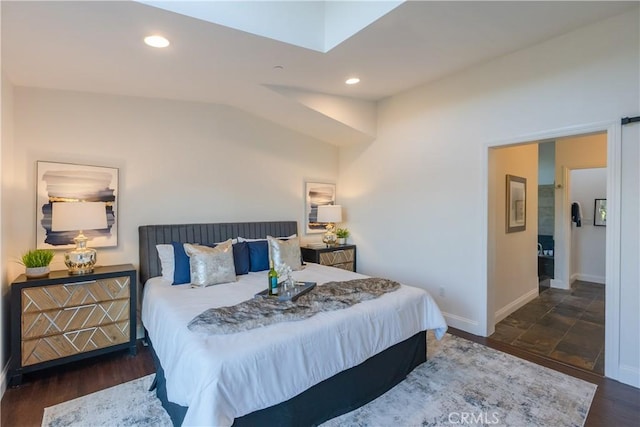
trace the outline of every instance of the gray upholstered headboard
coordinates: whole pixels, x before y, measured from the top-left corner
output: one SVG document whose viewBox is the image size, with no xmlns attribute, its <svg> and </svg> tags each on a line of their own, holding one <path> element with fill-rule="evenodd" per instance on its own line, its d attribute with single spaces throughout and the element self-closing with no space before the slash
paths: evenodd
<svg viewBox="0 0 640 427">
<path fill-rule="evenodd" d="M 161 275 L 161 268 L 156 248 L 156 244 L 169 244 L 173 242 L 190 243 L 197 243 L 205 245 L 209 245 L 240 236 L 247 238 L 264 238 L 268 235 L 279 237 L 287 236 L 297 233 L 297 221 L 278 221 L 276 222 L 254 222 L 232 223 L 152 225 L 139 226 L 139 241 L 140 283 L 144 284 L 149 278 Z"/>
</svg>

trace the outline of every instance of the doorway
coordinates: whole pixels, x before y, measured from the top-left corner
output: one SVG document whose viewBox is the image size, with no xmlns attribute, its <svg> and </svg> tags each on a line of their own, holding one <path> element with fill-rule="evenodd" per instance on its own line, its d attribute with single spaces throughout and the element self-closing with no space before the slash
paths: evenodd
<svg viewBox="0 0 640 427">
<path fill-rule="evenodd" d="M 489 334 L 491 338 L 604 375 L 605 292 L 609 292 L 604 285 L 589 281 L 595 276 L 576 270 L 579 257 L 571 245 L 579 243 L 580 235 L 573 233 L 570 224 L 572 195 L 569 191 L 573 170 L 595 167 L 605 167 L 600 170 L 606 195 L 608 176 L 607 162 L 608 148 L 608 132 L 598 132 L 572 136 L 562 136 L 552 140 L 532 141 L 510 146 L 497 146 L 489 149 L 489 187 L 495 179 L 495 157 L 499 158 L 501 150 L 531 145 L 537 147 L 554 141 L 557 164 L 552 185 L 554 196 L 554 226 L 551 232 L 552 239 L 549 248 L 543 247 L 543 254 L 555 256 L 554 278 L 550 280 L 549 290 L 531 286 L 519 289 L 517 294 L 508 301 L 504 300 L 504 294 L 512 291 L 513 285 L 503 280 L 500 253 L 516 253 L 523 242 L 531 242 L 531 253 L 519 251 L 520 258 L 529 260 L 536 267 L 540 251 L 538 222 L 528 221 L 529 234 L 516 237 L 506 236 L 495 221 L 500 205 L 493 205 L 499 197 L 491 192 L 498 193 L 504 188 L 489 188 L 489 222 L 488 253 L 492 268 L 488 269 L 490 303 L 493 307 L 495 329 Z M 524 165 L 520 170 L 530 174 L 527 178 L 530 185 L 527 202 L 536 207 L 526 211 L 538 220 L 538 184 L 545 181 L 542 173 Z M 526 274 L 535 274 L 538 280 L 539 269 L 535 267 L 535 273 L 531 273 L 531 268 L 523 266 L 519 269 Z M 526 277 L 520 277 L 519 283 L 533 283 Z M 603 243 L 603 265 L 608 257 Z M 514 262 L 508 260 L 508 269 L 514 269 Z M 593 221 L 592 213 L 583 219 Z M 605 234 L 601 228 L 598 234 Z M 605 282 L 603 273 L 601 282 Z"/>
</svg>

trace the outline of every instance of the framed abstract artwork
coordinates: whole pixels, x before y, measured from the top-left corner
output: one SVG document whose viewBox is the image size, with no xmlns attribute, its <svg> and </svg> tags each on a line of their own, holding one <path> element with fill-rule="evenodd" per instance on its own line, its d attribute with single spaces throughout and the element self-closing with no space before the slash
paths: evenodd
<svg viewBox="0 0 640 427">
<path fill-rule="evenodd" d="M 336 185 L 331 183 L 307 182 L 305 184 L 305 226 L 306 234 L 321 233 L 325 232 L 325 223 L 317 223 L 317 208 L 321 205 L 331 205 L 335 204 L 336 189 Z"/>
<path fill-rule="evenodd" d="M 594 226 L 606 226 L 607 207 L 607 203 L 606 199 L 595 199 L 594 208 Z"/>
<path fill-rule="evenodd" d="M 506 175 L 506 233 L 518 232 L 526 230 L 526 178 L 519 177 L 511 175 Z"/>
<path fill-rule="evenodd" d="M 36 203 L 36 248 L 63 249 L 76 247 L 73 240 L 78 234 L 78 230 L 68 231 L 52 231 L 52 203 L 102 202 L 105 204 L 105 212 L 107 220 L 107 227 L 102 229 L 88 230 L 82 230 L 88 239 L 90 247 L 113 247 L 118 245 L 118 216 L 117 212 L 118 192 L 118 168 L 37 161 L 36 190 L 37 194 Z"/>
</svg>

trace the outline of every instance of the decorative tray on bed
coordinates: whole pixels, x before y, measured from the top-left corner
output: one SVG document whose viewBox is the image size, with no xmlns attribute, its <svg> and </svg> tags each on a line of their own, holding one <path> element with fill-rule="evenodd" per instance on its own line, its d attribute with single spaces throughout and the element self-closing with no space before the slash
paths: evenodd
<svg viewBox="0 0 640 427">
<path fill-rule="evenodd" d="M 276 296 L 268 296 L 268 289 L 266 289 L 256 294 L 255 293 L 255 297 L 268 298 L 276 298 L 281 301 L 294 301 L 302 295 L 309 292 L 316 286 L 316 282 L 295 282 L 295 286 L 291 290 L 283 291 L 281 289 L 281 285 L 279 288 L 280 293 Z"/>
</svg>

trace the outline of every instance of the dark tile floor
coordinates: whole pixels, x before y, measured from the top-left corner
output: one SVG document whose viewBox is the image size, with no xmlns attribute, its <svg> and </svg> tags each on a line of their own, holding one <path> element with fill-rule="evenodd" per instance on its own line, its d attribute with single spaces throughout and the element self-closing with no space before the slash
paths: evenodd
<svg viewBox="0 0 640 427">
<path fill-rule="evenodd" d="M 495 333 L 489 338 L 502 342 L 602 375 L 604 371 L 604 324 L 605 318 L 604 301 L 605 285 L 575 280 L 571 290 L 562 290 L 553 288 L 541 287 L 541 293 L 537 298 L 513 313 L 496 325 Z"/>
</svg>

